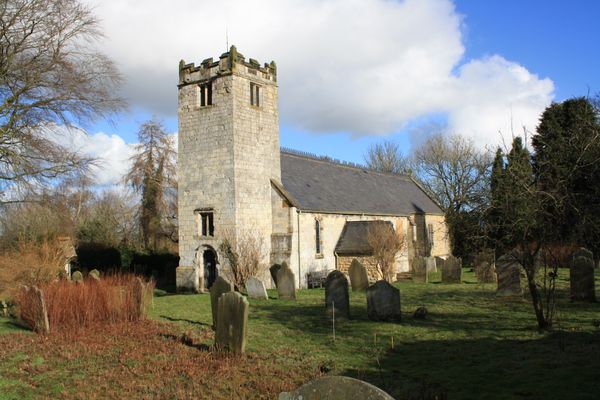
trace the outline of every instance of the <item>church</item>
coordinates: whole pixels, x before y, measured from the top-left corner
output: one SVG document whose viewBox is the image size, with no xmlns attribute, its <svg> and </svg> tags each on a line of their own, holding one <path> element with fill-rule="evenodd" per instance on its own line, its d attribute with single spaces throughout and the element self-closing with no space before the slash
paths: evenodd
<svg viewBox="0 0 600 400">
<path fill-rule="evenodd" d="M 370 225 L 384 221 L 391 225 L 406 246 L 396 255 L 395 273 L 409 272 L 412 258 L 416 256 L 434 256 L 447 257 L 450 253 L 447 229 L 442 209 L 412 177 L 378 172 L 359 166 L 280 148 L 279 130 L 277 68 L 274 62 L 262 65 L 254 59 L 245 57 L 233 46 L 217 60 L 206 59 L 198 66 L 181 61 L 179 67 L 178 102 L 179 135 L 178 150 L 178 194 L 179 246 L 180 262 L 176 272 L 178 291 L 202 291 L 209 288 L 216 277 L 224 269 L 219 247 L 225 231 L 237 237 L 248 234 L 259 235 L 264 245 L 265 266 L 286 262 L 295 274 L 297 288 L 307 288 L 309 274 L 337 269 L 346 273 L 353 258 L 357 258 L 366 266 L 371 280 L 380 279 L 367 238 Z M 267 270 L 262 278 L 268 286 L 273 286 Z"/>
</svg>

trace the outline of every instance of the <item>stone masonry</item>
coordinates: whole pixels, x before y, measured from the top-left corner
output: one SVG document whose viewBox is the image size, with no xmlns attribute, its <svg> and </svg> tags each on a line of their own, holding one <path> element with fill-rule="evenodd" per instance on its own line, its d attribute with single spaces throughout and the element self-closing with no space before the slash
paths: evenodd
<svg viewBox="0 0 600 400">
<path fill-rule="evenodd" d="M 218 254 L 218 247 L 225 231 L 230 231 L 236 238 L 244 229 L 269 239 L 272 233 L 271 198 L 271 179 L 280 180 L 279 130 L 278 123 L 276 68 L 273 62 L 262 66 L 252 59 L 248 61 L 232 46 L 229 52 L 222 54 L 219 60 L 207 59 L 198 66 L 181 61 L 179 68 L 179 145 L 178 161 L 179 181 L 179 245 L 180 265 L 177 271 L 177 287 L 181 290 L 198 291 L 204 271 L 202 264 L 194 261 L 203 259 L 195 253 L 210 250 L 217 252 L 217 260 L 223 259 Z M 214 236 L 202 235 L 200 215 L 203 211 L 213 213 L 214 223 Z M 208 84 L 212 93 L 210 104 L 201 105 L 201 93 Z M 251 87 L 260 87 L 258 105 L 251 105 Z M 266 254 L 270 254 L 270 242 L 266 241 Z"/>
</svg>

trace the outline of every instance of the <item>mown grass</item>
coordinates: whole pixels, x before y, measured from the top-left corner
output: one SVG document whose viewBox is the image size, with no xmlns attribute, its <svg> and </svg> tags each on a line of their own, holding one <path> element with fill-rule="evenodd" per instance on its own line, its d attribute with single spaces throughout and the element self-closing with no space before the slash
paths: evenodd
<svg viewBox="0 0 600 400">
<path fill-rule="evenodd" d="M 464 272 L 464 284 L 440 284 L 438 275 L 432 276 L 429 284 L 400 283 L 403 319 L 400 324 L 371 322 L 367 319 L 365 293 L 351 293 L 351 320 L 336 320 L 336 338 L 334 342 L 331 321 L 324 308 L 324 290 L 299 290 L 297 302 L 275 300 L 276 293 L 269 290 L 270 300 L 250 300 L 248 355 L 239 359 L 212 359 L 205 347 L 212 345 L 210 298 L 207 294 L 155 296 L 150 317 L 159 324 L 146 331 L 130 331 L 124 339 L 115 331 L 93 352 L 93 338 L 72 338 L 70 343 L 79 353 L 73 358 L 67 345 L 56 339 L 12 333 L 0 337 L 0 399 L 50 397 L 82 398 L 86 396 L 109 397 L 114 395 L 111 385 L 120 389 L 130 398 L 188 398 L 194 393 L 205 398 L 275 398 L 277 391 L 289 389 L 321 373 L 340 374 L 364 379 L 384 389 L 397 398 L 500 399 L 597 399 L 600 394 L 600 331 L 596 326 L 600 317 L 600 304 L 572 303 L 568 300 L 568 271 L 561 271 L 559 283 L 559 318 L 553 333 L 538 333 L 532 307 L 528 301 L 503 301 L 495 298 L 495 285 L 478 285 L 472 273 Z M 412 312 L 422 304 L 429 309 L 429 319 L 421 320 L 412 319 Z M 0 332 L 14 332 L 15 326 L 0 319 Z M 26 336 L 29 346 L 10 346 L 11 341 L 23 341 Z M 97 329 L 89 335 L 102 335 Z M 95 384 L 103 390 L 90 390 Z"/>
</svg>

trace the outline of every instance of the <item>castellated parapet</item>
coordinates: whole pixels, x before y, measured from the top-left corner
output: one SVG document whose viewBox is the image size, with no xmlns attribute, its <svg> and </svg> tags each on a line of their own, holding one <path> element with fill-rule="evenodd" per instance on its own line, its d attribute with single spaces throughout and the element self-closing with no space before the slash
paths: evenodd
<svg viewBox="0 0 600 400">
<path fill-rule="evenodd" d="M 232 232 L 235 238 L 246 232 L 251 232 L 264 238 L 270 238 L 272 233 L 271 180 L 281 181 L 277 98 L 278 94 L 275 63 L 261 65 L 254 59 L 247 60 L 232 46 L 230 51 L 221 55 L 217 62 L 207 58 L 198 66 L 181 61 L 179 67 L 178 104 L 179 130 L 178 156 L 179 186 L 179 245 L 180 265 L 177 271 L 177 288 L 184 290 L 201 291 L 212 278 L 212 272 L 203 268 L 207 257 L 216 257 L 217 269 L 224 263 L 218 249 L 225 232 Z M 270 240 L 265 240 L 265 254 L 270 254 Z"/>
</svg>

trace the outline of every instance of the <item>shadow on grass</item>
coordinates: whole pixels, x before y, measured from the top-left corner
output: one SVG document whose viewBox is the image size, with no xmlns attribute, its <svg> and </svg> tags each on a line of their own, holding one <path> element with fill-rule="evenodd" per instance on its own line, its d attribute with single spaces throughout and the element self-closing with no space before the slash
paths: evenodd
<svg viewBox="0 0 600 400">
<path fill-rule="evenodd" d="M 560 399 L 568 398 L 595 399 L 600 391 L 600 358 L 589 355 L 600 354 L 600 331 L 591 333 L 557 331 L 533 340 L 499 340 L 495 339 L 419 341 L 397 345 L 380 356 L 367 371 L 347 370 L 342 374 L 365 380 L 383 389 L 396 398 L 409 399 Z"/>
<path fill-rule="evenodd" d="M 196 321 L 188 319 L 180 318 L 176 318 L 170 317 L 166 315 L 160 315 L 160 318 L 162 318 L 171 322 L 184 322 L 195 325 L 205 326 L 207 327 L 211 327 L 211 325 L 200 321 Z"/>
<path fill-rule="evenodd" d="M 203 343 L 195 343 L 193 339 L 186 335 L 163 334 L 159 334 L 159 336 L 163 337 L 170 340 L 180 343 L 188 347 L 194 348 L 200 351 L 207 352 L 211 351 L 211 347 Z"/>
</svg>

